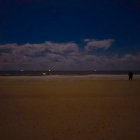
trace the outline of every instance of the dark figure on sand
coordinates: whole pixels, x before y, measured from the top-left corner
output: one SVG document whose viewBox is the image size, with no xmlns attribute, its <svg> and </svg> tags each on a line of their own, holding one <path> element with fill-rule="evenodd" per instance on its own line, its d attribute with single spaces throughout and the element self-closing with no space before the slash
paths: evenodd
<svg viewBox="0 0 140 140">
<path fill-rule="evenodd" d="M 132 80 L 133 78 L 133 72 L 128 72 L 129 80 Z"/>
</svg>

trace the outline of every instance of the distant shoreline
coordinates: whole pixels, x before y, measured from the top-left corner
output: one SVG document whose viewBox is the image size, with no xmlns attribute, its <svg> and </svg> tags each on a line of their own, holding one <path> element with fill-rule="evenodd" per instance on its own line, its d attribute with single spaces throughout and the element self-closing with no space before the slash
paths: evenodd
<svg viewBox="0 0 140 140">
<path fill-rule="evenodd" d="M 45 76 L 50 75 L 109 75 L 107 74 L 112 75 L 127 75 L 129 71 L 130 70 L 126 71 L 96 71 L 92 70 L 84 71 L 50 71 L 52 70 L 48 71 L 27 71 L 21 70 L 19 71 L 0 71 L 0 76 L 43 76 L 47 75 Z M 140 71 L 137 71 L 135 70 L 133 71 L 134 75 L 140 75 Z"/>
</svg>

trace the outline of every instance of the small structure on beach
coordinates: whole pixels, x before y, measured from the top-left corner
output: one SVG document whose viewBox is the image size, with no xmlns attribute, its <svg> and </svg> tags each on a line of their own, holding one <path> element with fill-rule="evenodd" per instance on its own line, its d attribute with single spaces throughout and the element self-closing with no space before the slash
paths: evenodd
<svg viewBox="0 0 140 140">
<path fill-rule="evenodd" d="M 47 74 L 44 72 L 41 74 L 44 76 Z"/>
<path fill-rule="evenodd" d="M 21 69 L 18 71 L 23 72 L 24 72 L 24 69 Z"/>
</svg>

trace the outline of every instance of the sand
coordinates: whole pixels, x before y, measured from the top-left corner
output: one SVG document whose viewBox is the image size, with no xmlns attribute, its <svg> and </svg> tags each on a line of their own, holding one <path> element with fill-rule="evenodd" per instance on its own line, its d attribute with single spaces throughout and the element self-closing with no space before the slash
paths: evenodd
<svg viewBox="0 0 140 140">
<path fill-rule="evenodd" d="M 14 80 L 9 80 L 8 78 L 4 80 L 0 80 L 0 140 L 139 140 L 140 138 L 140 81 L 138 80 L 131 81 L 119 80 L 83 80 L 69 81 L 63 80 L 59 81 L 51 80 L 53 81 L 41 80 L 38 81 L 28 80 L 27 81 L 18 79 Z"/>
</svg>

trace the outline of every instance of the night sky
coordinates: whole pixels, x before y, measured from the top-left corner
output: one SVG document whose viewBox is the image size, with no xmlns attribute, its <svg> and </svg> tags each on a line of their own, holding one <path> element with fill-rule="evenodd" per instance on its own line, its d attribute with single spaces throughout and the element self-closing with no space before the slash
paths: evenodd
<svg viewBox="0 0 140 140">
<path fill-rule="evenodd" d="M 102 70 L 140 70 L 140 0 L 0 0 L 0 70 L 17 70 L 21 69 L 30 70 L 48 70 L 49 68 L 57 70 L 95 70 L 93 69 Z"/>
</svg>

